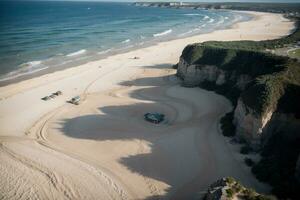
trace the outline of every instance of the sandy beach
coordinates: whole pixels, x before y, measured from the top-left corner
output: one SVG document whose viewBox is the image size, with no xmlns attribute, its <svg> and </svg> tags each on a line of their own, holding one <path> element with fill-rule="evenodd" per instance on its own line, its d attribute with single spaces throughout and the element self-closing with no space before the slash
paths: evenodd
<svg viewBox="0 0 300 200">
<path fill-rule="evenodd" d="M 231 109 L 230 101 L 219 95 L 197 88 L 181 88 L 180 81 L 175 76 L 176 70 L 171 67 L 177 63 L 184 47 L 191 43 L 213 40 L 262 40 L 278 38 L 288 34 L 293 30 L 295 24 L 279 14 L 246 12 L 254 16 L 253 20 L 236 24 L 232 28 L 182 39 L 159 43 L 152 46 L 113 56 L 79 66 L 55 72 L 0 88 L 0 199 L 190 199 L 199 198 L 211 183 L 220 177 L 233 176 L 243 184 L 253 188 L 260 192 L 268 193 L 269 187 L 257 181 L 245 165 L 235 146 L 229 145 L 228 140 L 221 135 L 218 125 L 219 118 Z M 160 112 L 166 114 L 166 120 L 157 126 L 144 120 L 143 115 L 148 112 Z M 48 101 L 42 101 L 41 98 L 59 90 L 64 94 Z M 77 106 L 66 102 L 76 95 L 80 95 L 83 101 Z"/>
</svg>

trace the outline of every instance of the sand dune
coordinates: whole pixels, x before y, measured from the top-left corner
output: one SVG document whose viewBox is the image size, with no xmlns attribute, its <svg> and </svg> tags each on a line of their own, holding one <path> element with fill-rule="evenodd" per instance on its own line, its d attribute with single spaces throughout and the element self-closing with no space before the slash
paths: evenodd
<svg viewBox="0 0 300 200">
<path fill-rule="evenodd" d="M 249 22 L 243 22 L 230 29 L 178 40 L 160 43 L 156 45 L 126 53 L 112 56 L 108 58 L 0 88 L 0 142 L 0 198 L 7 199 L 172 199 L 192 199 L 201 195 L 212 181 L 222 176 L 232 176 L 240 180 L 244 185 L 253 187 L 259 191 L 268 192 L 268 187 L 258 182 L 243 164 L 239 156 L 219 132 L 218 119 L 231 108 L 230 102 L 223 97 L 199 88 L 183 88 L 175 76 L 175 70 L 171 69 L 171 65 L 176 63 L 184 46 L 190 43 L 209 40 L 270 39 L 288 34 L 294 24 L 283 19 L 281 15 L 264 13 L 252 13 L 256 18 Z M 166 114 L 166 120 L 158 126 L 145 121 L 142 116 L 147 112 L 160 112 Z M 45 102 L 39 98 L 61 89 L 64 94 L 53 100 Z M 74 95 L 81 95 L 83 102 L 78 106 L 65 103 Z M 129 59 L 135 56 L 142 58 L 137 60 Z"/>
</svg>

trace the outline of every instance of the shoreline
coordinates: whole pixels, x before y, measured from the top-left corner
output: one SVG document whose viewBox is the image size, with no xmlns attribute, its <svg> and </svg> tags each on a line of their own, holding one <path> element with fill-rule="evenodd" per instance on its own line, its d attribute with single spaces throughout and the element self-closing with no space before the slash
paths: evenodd
<svg viewBox="0 0 300 200">
<path fill-rule="evenodd" d="M 24 198 L 31 196 L 25 192 L 32 188 L 41 199 L 54 198 L 59 199 L 67 197 L 80 200 L 82 196 L 92 199 L 146 199 L 151 197 L 173 199 L 180 198 L 187 199 L 197 193 L 205 191 L 212 182 L 223 176 L 232 176 L 240 180 L 244 185 L 252 187 L 258 191 L 269 192 L 269 187 L 256 180 L 249 170 L 244 166 L 231 149 L 226 146 L 227 142 L 219 132 L 219 118 L 232 108 L 230 102 L 220 95 L 198 88 L 185 88 L 180 86 L 180 81 L 174 75 L 176 71 L 170 67 L 177 62 L 184 47 L 191 43 L 213 40 L 261 40 L 277 38 L 289 34 L 295 23 L 280 20 L 281 15 L 276 14 L 251 12 L 257 17 L 250 21 L 242 22 L 237 26 L 225 30 L 159 43 L 152 46 L 108 57 L 104 59 L 44 75 L 0 88 L 0 144 L 0 155 L 3 160 L 0 165 L 3 169 L 0 174 L 7 179 L 0 180 L 1 185 L 8 186 L 0 189 L 0 194 L 24 194 Z M 148 112 L 163 112 L 168 120 L 164 124 L 154 125 L 144 120 L 142 115 Z M 41 98 L 60 89 L 64 94 L 48 101 L 42 101 Z M 77 106 L 65 102 L 80 94 L 83 101 Z M 11 181 L 18 178 L 25 181 L 19 181 L 12 187 Z M 141 59 L 131 59 L 136 56 Z"/>
<path fill-rule="evenodd" d="M 79 67 L 83 65 L 87 64 L 91 62 L 96 62 L 105 59 L 109 57 L 127 53 L 141 49 L 147 48 L 158 45 L 160 43 L 170 42 L 178 40 L 182 40 L 184 39 L 197 37 L 208 34 L 213 33 L 217 31 L 232 30 L 230 29 L 238 28 L 239 24 L 246 22 L 254 21 L 259 20 L 259 16 L 256 13 L 268 14 L 266 13 L 268 12 L 247 11 L 227 10 L 226 9 L 223 11 L 228 11 L 232 12 L 243 13 L 251 17 L 249 20 L 244 20 L 231 24 L 226 27 L 214 30 L 210 32 L 206 32 L 189 36 L 176 38 L 167 39 L 159 41 L 148 41 L 144 42 L 149 44 L 121 49 L 117 49 L 113 53 L 101 56 L 101 57 L 94 60 L 88 61 L 79 62 L 79 64 L 74 64 L 68 65 L 61 67 L 52 67 L 44 69 L 38 70 L 35 72 L 18 76 L 14 78 L 9 78 L 6 80 L 0 81 L 0 88 L 3 87 L 22 82 L 28 80 L 40 77 L 45 75 L 50 74 L 57 72 L 66 70 L 66 69 Z M 294 28 L 290 30 L 290 32 L 284 35 L 282 35 L 282 37 L 286 36 L 292 33 L 296 28 L 294 24 Z M 288 21 L 292 22 L 292 21 L 286 18 L 282 15 L 282 17 L 283 18 Z M 268 13 L 271 14 L 275 14 L 273 13 Z M 277 15 L 281 15 L 276 13 Z"/>
<path fill-rule="evenodd" d="M 62 71 L 71 68 L 79 67 L 82 65 L 92 62 L 94 62 L 105 59 L 109 57 L 121 54 L 127 53 L 141 49 L 148 48 L 152 46 L 154 46 L 160 43 L 169 42 L 203 35 L 203 34 L 207 34 L 212 33 L 215 31 L 219 31 L 226 30 L 234 28 L 237 24 L 253 20 L 258 16 L 256 16 L 252 13 L 247 11 L 225 10 L 219 10 L 221 11 L 241 13 L 247 14 L 250 19 L 246 20 L 247 19 L 243 19 L 230 25 L 207 32 L 200 33 L 187 36 L 176 36 L 175 38 L 171 38 L 159 39 L 151 41 L 145 41 L 143 45 L 135 45 L 131 47 L 127 47 L 120 49 L 116 49 L 111 52 L 111 53 L 100 56 L 89 61 L 76 61 L 79 63 L 66 64 L 65 66 L 59 67 L 47 67 L 44 69 L 37 69 L 37 71 L 32 73 L 28 72 L 27 73 L 29 74 L 24 74 L 16 75 L 16 77 L 8 78 L 4 80 L 0 80 L 0 88 L 3 87 L 13 84 L 39 77 L 48 74 L 54 73 L 58 71 Z M 110 52 L 111 50 L 110 48 L 108 51 Z M 107 51 L 107 50 L 104 50 L 104 52 Z"/>
</svg>

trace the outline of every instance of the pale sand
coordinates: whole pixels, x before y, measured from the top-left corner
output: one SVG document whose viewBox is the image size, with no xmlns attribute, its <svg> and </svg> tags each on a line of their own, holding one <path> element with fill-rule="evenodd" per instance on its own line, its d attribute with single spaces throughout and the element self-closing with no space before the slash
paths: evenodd
<svg viewBox="0 0 300 200">
<path fill-rule="evenodd" d="M 233 28 L 202 35 L 160 43 L 153 46 L 113 56 L 97 61 L 0 88 L 0 141 L 0 199 L 150 199 L 154 198 L 173 199 L 191 199 L 196 196 L 201 196 L 211 182 L 222 176 L 232 176 L 238 179 L 244 184 L 266 193 L 269 188 L 257 181 L 243 163 L 242 159 L 221 135 L 218 129 L 218 118 L 231 109 L 230 102 L 223 97 L 197 88 L 183 88 L 174 75 L 175 71 L 169 67 L 176 63 L 183 49 L 187 44 L 211 40 L 260 40 L 277 38 L 287 34 L 294 28 L 293 23 L 276 14 L 248 12 L 257 17 L 253 21 L 238 23 Z M 167 122 L 157 125 L 144 121 L 143 113 L 156 111 L 166 114 Z M 63 95 L 47 102 L 40 100 L 40 98 L 61 89 Z M 78 107 L 65 102 L 75 95 L 81 95 L 84 100 Z M 141 58 L 136 60 L 132 59 L 135 55 Z"/>
</svg>

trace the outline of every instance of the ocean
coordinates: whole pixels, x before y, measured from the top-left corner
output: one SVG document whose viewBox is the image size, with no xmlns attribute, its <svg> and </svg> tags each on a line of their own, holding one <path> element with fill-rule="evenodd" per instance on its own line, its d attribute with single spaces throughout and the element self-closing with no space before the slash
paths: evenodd
<svg viewBox="0 0 300 200">
<path fill-rule="evenodd" d="M 132 49 L 151 45 L 158 42 L 191 36 L 198 34 L 211 32 L 218 29 L 223 29 L 237 22 L 249 20 L 251 16 L 233 11 L 213 10 L 177 9 L 146 7 L 141 7 L 128 3 L 86 2 L 51 2 L 47 1 L 43 2 L 33 1 L 0 1 L 0 82 L 10 80 L 49 69 L 54 70 L 74 66 L 105 57 L 109 55 L 131 50 Z"/>
</svg>

